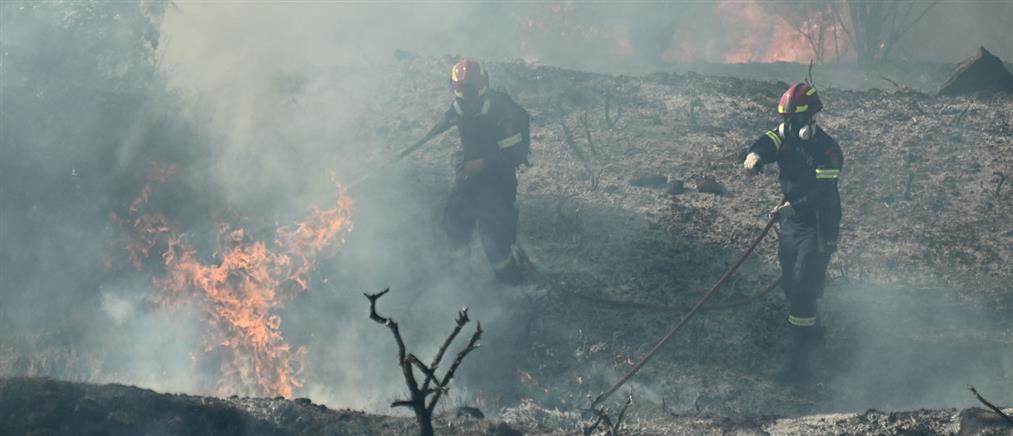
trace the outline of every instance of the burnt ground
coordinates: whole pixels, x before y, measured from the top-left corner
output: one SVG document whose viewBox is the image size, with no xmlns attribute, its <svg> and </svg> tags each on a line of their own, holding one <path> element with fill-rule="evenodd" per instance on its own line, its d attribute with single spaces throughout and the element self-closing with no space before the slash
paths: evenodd
<svg viewBox="0 0 1013 436">
<path fill-rule="evenodd" d="M 914 92 L 844 91 L 830 88 L 820 92 L 827 105 L 820 122 L 842 145 L 847 159 L 841 187 L 845 210 L 840 251 L 832 262 L 823 310 L 828 330 L 818 389 L 798 393 L 770 381 L 769 374 L 780 358 L 785 333 L 783 300 L 778 294 L 750 306 L 702 316 L 635 379 L 650 400 L 677 408 L 724 414 L 797 414 L 881 407 L 896 408 L 966 404 L 965 384 L 992 385 L 1012 402 L 1013 371 L 1008 310 L 1013 299 L 1011 192 L 1003 181 L 1013 168 L 1010 120 L 1013 101 L 1009 96 L 939 98 Z M 614 77 L 518 64 L 499 64 L 491 71 L 497 82 L 533 114 L 533 165 L 520 175 L 521 235 L 540 272 L 523 296 L 530 305 L 518 315 L 530 321 L 517 357 L 524 384 L 519 395 L 550 404 L 574 404 L 596 394 L 648 348 L 680 314 L 607 304 L 607 300 L 688 308 L 719 276 L 764 224 L 765 214 L 777 200 L 776 167 L 753 179 L 739 172 L 739 152 L 766 129 L 776 126 L 771 109 L 787 84 L 665 73 L 642 77 Z M 776 278 L 775 243 L 769 238 L 718 299 L 750 294 Z M 416 120 L 419 106 L 438 114 L 444 92 L 406 79 L 395 94 L 408 101 L 394 118 Z M 450 134 L 412 161 L 445 173 L 456 138 Z M 403 62 L 404 78 L 437 77 L 450 59 Z M 722 186 L 720 195 L 697 191 L 708 177 Z M 408 128 L 409 136 L 392 135 L 395 142 L 421 134 L 421 126 Z M 669 191 L 681 182 L 685 191 L 674 195 Z"/>
<path fill-rule="evenodd" d="M 160 394 L 149 390 L 115 384 L 93 385 L 41 379 L 15 378 L 0 380 L 0 423 L 6 435 L 201 435 L 206 436 L 309 435 L 411 435 L 417 432 L 411 419 L 368 414 L 351 410 L 332 410 L 305 398 L 287 399 L 215 398 L 175 394 Z M 976 408 L 961 410 L 951 409 L 922 410 L 910 412 L 882 412 L 870 410 L 864 412 L 817 415 L 797 418 L 761 417 L 746 419 L 706 416 L 677 416 L 646 422 L 626 423 L 620 434 L 639 435 L 802 434 L 921 434 L 1001 435 L 1011 433 L 995 414 Z M 547 410 L 526 402 L 504 410 L 501 419 L 486 420 L 459 414 L 445 414 L 435 419 L 437 433 L 449 435 L 555 435 L 578 434 L 587 423 L 578 413 Z"/>
<path fill-rule="evenodd" d="M 817 362 L 818 384 L 800 389 L 773 381 L 786 334 L 784 301 L 778 292 L 748 306 L 701 315 L 631 382 L 636 400 L 627 420 L 628 434 L 798 434 L 831 433 L 924 434 L 1003 430 L 979 412 L 957 409 L 978 405 L 965 388 L 971 383 L 999 405 L 1013 404 L 1013 332 L 1010 328 L 1013 274 L 1013 195 L 1006 179 L 1013 171 L 1013 98 L 1006 96 L 940 98 L 912 91 L 820 89 L 826 108 L 819 123 L 842 144 L 846 160 L 841 189 L 845 211 L 840 251 L 834 258 L 821 314 L 828 332 Z M 477 245 L 468 272 L 449 275 L 481 290 L 484 300 L 468 301 L 477 320 L 490 299 L 502 307 L 488 324 L 484 350 L 465 363 L 456 402 L 476 406 L 515 429 L 531 434 L 573 434 L 581 424 L 577 410 L 619 377 L 714 282 L 764 224 L 765 215 L 778 198 L 775 167 L 751 179 L 739 172 L 739 152 L 765 130 L 776 126 L 772 110 L 787 84 L 664 72 L 642 77 L 612 76 L 502 62 L 490 65 L 494 86 L 510 93 L 532 113 L 533 165 L 520 174 L 521 239 L 538 268 L 524 287 L 502 288 L 490 283 Z M 383 178 L 359 188 L 356 231 L 325 275 L 348 288 L 349 299 L 330 301 L 328 308 L 363 318 L 364 328 L 389 342 L 387 334 L 364 318 L 360 291 L 381 285 L 414 292 L 387 306 L 396 315 L 448 281 L 439 254 L 376 259 L 355 240 L 383 234 L 399 252 L 424 253 L 435 233 L 438 210 L 448 187 L 457 135 L 446 135 Z M 25 413 L 7 413 L 5 423 L 43 423 L 55 416 L 77 417 L 84 397 L 96 398 L 91 418 L 127 409 L 128 433 L 145 432 L 129 422 L 171 422 L 178 415 L 201 434 L 226 434 L 240 424 L 248 434 L 409 434 L 411 420 L 332 410 L 292 401 L 163 396 L 120 386 L 72 385 L 48 381 L 9 379 L 0 390 L 4 404 L 20 404 Z M 381 74 L 392 74 L 361 121 L 363 142 L 382 144 L 362 165 L 370 167 L 423 133 L 448 104 L 444 75 L 454 59 L 406 58 Z M 717 299 L 735 300 L 769 283 L 777 274 L 774 237 L 769 237 Z M 369 227 L 394 189 L 405 190 L 405 179 L 419 213 Z M 444 420 L 441 434 L 476 434 L 495 424 Z M 391 266 L 404 272 L 388 280 L 360 278 L 365 263 L 379 271 Z M 116 403 L 135 396 L 181 411 L 156 415 L 141 402 Z M 308 310 L 323 300 L 311 293 L 288 311 Z M 720 185 L 719 194 L 699 191 L 709 180 Z M 24 404 L 67 404 L 39 410 Z M 617 408 L 625 389 L 607 403 Z M 863 412 L 869 408 L 918 412 Z"/>
</svg>

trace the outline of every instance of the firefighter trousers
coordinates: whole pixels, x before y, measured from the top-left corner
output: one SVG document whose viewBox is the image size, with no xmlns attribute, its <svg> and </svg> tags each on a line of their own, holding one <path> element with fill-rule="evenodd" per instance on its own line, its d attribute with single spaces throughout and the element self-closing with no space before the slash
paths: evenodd
<svg viewBox="0 0 1013 436">
<path fill-rule="evenodd" d="M 826 279 L 826 270 L 833 251 L 819 242 L 817 226 L 798 222 L 789 219 L 782 222 L 779 244 L 779 261 L 782 273 L 781 284 L 789 304 L 788 323 L 796 327 L 814 327 L 817 323 L 817 300 L 822 296 Z"/>
<path fill-rule="evenodd" d="M 467 247 L 477 226 L 485 254 L 498 280 L 507 283 L 517 283 L 521 278 L 521 266 L 514 251 L 517 233 L 518 211 L 516 204 L 517 183 L 515 173 L 505 174 L 481 174 L 477 177 L 456 181 L 448 199 L 443 218 L 442 226 L 447 235 L 452 249 L 459 250 Z"/>
</svg>

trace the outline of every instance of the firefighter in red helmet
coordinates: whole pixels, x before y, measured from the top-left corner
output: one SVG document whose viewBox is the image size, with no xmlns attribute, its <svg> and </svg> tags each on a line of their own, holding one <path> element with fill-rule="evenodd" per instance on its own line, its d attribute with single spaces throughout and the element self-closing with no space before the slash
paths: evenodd
<svg viewBox="0 0 1013 436">
<path fill-rule="evenodd" d="M 517 182 L 516 168 L 527 160 L 530 147 L 529 114 L 507 94 L 489 89 L 489 73 L 476 61 L 463 58 L 451 68 L 450 77 L 454 100 L 445 115 L 444 123 L 457 127 L 461 140 L 461 160 L 456 166 L 455 182 L 446 206 L 442 224 L 454 251 L 464 251 L 470 242 L 476 226 L 487 258 L 491 265 L 497 279 L 504 283 L 515 284 L 520 281 L 528 258 L 516 243 L 518 216 L 516 201 Z"/>
<path fill-rule="evenodd" d="M 779 169 L 779 179 L 784 201 L 771 212 L 782 219 L 779 246 L 779 261 L 782 273 L 781 281 L 789 306 L 787 319 L 791 333 L 787 366 L 778 374 L 783 381 L 803 382 L 811 379 L 809 354 L 823 332 L 817 314 L 817 301 L 823 292 L 827 267 L 832 254 L 836 249 L 842 213 L 838 188 L 838 181 L 843 162 L 843 155 L 836 141 L 816 124 L 816 114 L 824 107 L 815 89 L 810 83 L 798 83 L 791 86 L 782 96 L 778 105 L 778 112 L 783 118 L 777 129 L 767 131 L 749 147 L 744 166 L 748 173 L 758 173 L 764 164 L 777 162 Z"/>
</svg>

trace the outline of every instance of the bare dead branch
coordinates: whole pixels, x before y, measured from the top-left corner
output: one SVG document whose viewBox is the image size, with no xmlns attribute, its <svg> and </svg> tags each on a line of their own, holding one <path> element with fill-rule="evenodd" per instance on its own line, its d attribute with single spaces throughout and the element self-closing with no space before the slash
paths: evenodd
<svg viewBox="0 0 1013 436">
<path fill-rule="evenodd" d="M 596 191 L 600 185 L 601 178 L 606 170 L 612 166 L 612 164 L 608 164 L 601 167 L 596 173 L 591 175 L 591 190 Z"/>
<path fill-rule="evenodd" d="M 954 122 L 955 125 L 959 125 L 959 124 L 963 119 L 964 117 L 968 112 L 972 104 L 972 103 L 969 102 L 961 112 L 959 113 Z"/>
<path fill-rule="evenodd" d="M 591 435 L 599 426 L 604 425 L 606 430 L 606 434 L 610 436 L 618 436 L 620 428 L 627 411 L 633 400 L 633 390 L 631 389 L 626 401 L 620 410 L 615 421 L 610 418 L 607 407 L 584 409 L 579 409 L 583 412 L 593 416 L 595 420 L 583 428 L 583 432 L 584 436 Z M 664 406 L 664 398 L 663 400 L 663 408 Z"/>
<path fill-rule="evenodd" d="M 586 436 L 590 436 L 606 418 L 606 416 L 603 409 L 601 410 L 593 410 L 595 419 L 591 424 L 583 428 L 583 434 Z"/>
<path fill-rule="evenodd" d="M 568 201 L 575 198 L 578 194 L 572 193 L 561 197 L 556 204 L 556 210 L 561 220 L 569 230 L 577 231 L 579 228 L 580 220 L 579 222 L 580 211 L 579 207 L 573 207 L 573 216 L 571 217 L 564 213 L 564 207 L 567 202 Z"/>
<path fill-rule="evenodd" d="M 703 108 L 703 103 L 699 98 L 693 97 L 689 104 L 690 122 L 691 126 L 695 127 L 697 126 L 696 109 L 699 108 Z"/>
<path fill-rule="evenodd" d="M 831 0 L 828 3 L 830 7 L 831 13 L 836 20 L 840 28 L 844 31 L 852 45 L 853 49 L 857 52 L 858 41 L 854 34 L 849 27 L 845 25 L 842 15 L 835 4 L 835 1 Z"/>
<path fill-rule="evenodd" d="M 431 414 L 441 397 L 446 390 L 456 371 L 468 354 L 479 347 L 478 342 L 482 333 L 481 324 L 477 322 L 475 331 L 466 346 L 458 352 L 456 358 L 439 383 L 441 389 L 434 393 L 429 405 L 425 408 Z"/>
<path fill-rule="evenodd" d="M 807 80 L 810 85 L 815 86 L 815 85 L 812 72 L 814 63 L 812 58 L 811 57 L 809 65 L 808 70 Z"/>
<path fill-rule="evenodd" d="M 458 312 L 458 316 L 455 321 L 455 325 L 452 331 L 438 350 L 431 363 L 429 366 L 430 371 L 435 372 L 445 353 L 449 346 L 457 336 L 465 325 L 470 321 L 468 314 L 468 308 L 464 307 Z M 427 379 L 424 383 L 422 389 L 427 389 L 430 384 L 430 379 Z M 432 381 L 437 383 L 435 376 Z"/>
<path fill-rule="evenodd" d="M 376 310 L 376 304 L 379 298 L 389 292 L 389 288 L 374 294 L 363 293 L 370 302 L 370 319 L 387 327 L 390 329 L 398 346 L 398 363 L 402 368 L 408 386 L 413 394 L 418 391 L 418 386 L 414 378 L 410 364 L 407 360 L 407 355 L 406 348 L 399 330 L 399 326 L 393 319 L 381 316 Z"/>
<path fill-rule="evenodd" d="M 428 387 L 431 381 L 438 383 L 437 376 L 435 373 L 435 367 L 430 367 L 421 362 L 422 361 L 412 354 L 408 354 L 408 362 L 413 365 L 421 371 L 426 377 L 423 386 L 420 390 L 428 390 Z"/>
<path fill-rule="evenodd" d="M 908 177 L 905 185 L 905 189 L 902 197 L 906 200 L 911 200 L 911 191 L 915 175 L 913 171 L 909 171 Z"/>
<path fill-rule="evenodd" d="M 884 1 L 846 0 L 835 1 L 829 0 L 828 3 L 831 15 L 836 19 L 838 25 L 848 35 L 858 59 L 859 63 L 870 63 L 888 59 L 891 53 L 898 43 L 940 0 L 936 0 L 930 3 L 912 1 L 903 3 L 899 0 Z M 835 3 L 843 3 L 847 8 L 847 25 L 843 14 Z M 915 11 L 921 7 L 920 11 L 916 16 Z"/>
<path fill-rule="evenodd" d="M 1008 178 L 1006 174 L 997 171 L 993 173 L 996 185 L 994 192 L 995 197 L 999 198 L 1002 190 Z"/>
<path fill-rule="evenodd" d="M 370 319 L 389 328 L 394 337 L 398 347 L 398 363 L 402 368 L 406 382 L 413 396 L 418 390 L 418 386 L 415 380 L 410 366 L 406 361 L 406 348 L 397 323 L 393 319 L 381 316 L 376 310 L 376 306 L 378 299 L 389 292 L 389 287 L 383 291 L 374 294 L 364 293 L 370 304 Z"/>
<path fill-rule="evenodd" d="M 999 408 L 981 396 L 978 392 L 974 387 L 969 385 L 968 388 L 972 392 L 979 402 L 980 402 L 1004 419 L 1009 426 L 1013 426 L 1013 418 L 1007 415 Z"/>
<path fill-rule="evenodd" d="M 904 19 L 897 26 L 898 29 L 895 33 L 885 45 L 883 49 L 882 57 L 886 57 L 899 40 L 908 32 L 934 7 L 941 1 L 939 0 L 935 0 L 934 2 L 926 6 L 917 17 L 909 22 L 905 23 L 906 19 L 914 8 L 914 3 L 911 3 L 905 15 Z"/>
<path fill-rule="evenodd" d="M 387 327 L 391 330 L 398 347 L 398 363 L 401 368 L 404 379 L 409 391 L 409 399 L 395 401 L 391 404 L 391 408 L 400 407 L 411 407 L 416 415 L 416 421 L 420 428 L 420 433 L 424 436 L 430 436 L 434 434 L 431 421 L 431 414 L 426 414 L 425 403 L 425 396 L 419 388 L 411 364 L 408 359 L 406 348 L 399 330 L 398 324 L 391 318 L 379 315 L 376 309 L 377 300 L 389 292 L 389 287 L 383 291 L 374 294 L 362 293 L 370 301 L 370 319 Z"/>
<path fill-rule="evenodd" d="M 470 321 L 465 308 L 458 312 L 454 328 L 436 354 L 431 365 L 426 365 L 413 354 L 407 352 L 397 323 L 391 318 L 379 315 L 376 308 L 378 299 L 389 292 L 389 288 L 381 292 L 372 294 L 363 293 L 370 303 L 370 319 L 390 329 L 398 346 L 398 363 L 401 368 L 405 382 L 409 390 L 409 399 L 391 402 L 391 408 L 402 407 L 412 408 L 422 436 L 433 436 L 432 415 L 439 400 L 447 390 L 447 386 L 458 368 L 469 353 L 478 347 L 478 341 L 482 332 L 480 324 L 478 324 L 475 332 L 465 347 L 458 353 L 454 362 L 442 379 L 437 375 L 436 370 L 446 350 L 464 326 Z M 425 377 L 424 385 L 420 388 L 413 372 L 417 368 Z M 430 384 L 436 385 L 431 389 Z M 427 398 L 431 399 L 427 405 Z"/>
<path fill-rule="evenodd" d="M 364 293 L 364 295 L 370 302 L 370 313 L 369 318 L 372 320 L 385 325 L 390 320 L 380 316 L 376 311 L 376 301 L 385 294 L 389 292 L 389 288 L 382 291 L 374 294 Z"/>
<path fill-rule="evenodd" d="M 900 84 L 895 81 L 884 75 L 880 74 L 879 77 L 880 78 L 892 84 L 897 90 L 901 90 L 903 88 Z"/>
<path fill-rule="evenodd" d="M 612 433 L 613 424 L 609 416 L 606 412 L 606 409 L 602 408 L 601 415 L 602 423 L 607 427 L 607 436 L 613 436 Z"/>
<path fill-rule="evenodd" d="M 611 129 L 615 128 L 618 121 L 622 114 L 622 106 L 616 102 L 616 112 L 614 118 L 611 113 L 611 108 L 613 101 L 612 90 L 610 88 L 606 90 L 604 108 L 604 113 L 606 124 L 610 130 Z"/>
<path fill-rule="evenodd" d="M 588 165 L 588 160 L 586 156 L 582 150 L 577 146 L 574 140 L 572 133 L 568 127 L 565 123 L 561 122 L 560 124 L 563 131 L 564 137 L 564 141 L 566 144 L 574 153 L 581 162 L 587 167 Z"/>
<path fill-rule="evenodd" d="M 662 400 L 662 404 L 661 406 L 663 411 L 667 413 L 668 415 L 672 417 L 678 418 L 681 417 L 667 406 L 667 402 L 665 397 L 663 397 Z"/>
<path fill-rule="evenodd" d="M 591 154 L 596 156 L 599 154 L 594 144 L 591 131 L 590 124 L 590 118 L 586 111 L 580 118 L 586 137 L 587 147 L 590 150 Z"/>
<path fill-rule="evenodd" d="M 596 173 L 594 169 L 591 161 L 575 142 L 572 133 L 565 123 L 560 123 L 564 134 L 564 141 L 567 145 L 574 153 L 583 165 L 591 185 L 591 190 L 593 191 L 597 189 Z M 588 130 L 588 135 L 589 145 L 591 137 Z"/>
<path fill-rule="evenodd" d="M 614 435 L 618 435 L 622 422 L 629 407 L 633 402 L 633 392 L 632 388 L 631 388 L 626 401 L 620 410 L 615 423 L 611 429 L 610 434 Z"/>
</svg>

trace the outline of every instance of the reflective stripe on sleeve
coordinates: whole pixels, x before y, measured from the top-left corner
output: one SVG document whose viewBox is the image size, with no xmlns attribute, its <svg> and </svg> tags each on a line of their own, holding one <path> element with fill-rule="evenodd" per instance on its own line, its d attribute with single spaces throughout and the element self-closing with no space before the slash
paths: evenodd
<svg viewBox="0 0 1013 436">
<path fill-rule="evenodd" d="M 789 324 L 796 326 L 804 327 L 808 327 L 816 325 L 816 317 L 797 317 L 789 314 L 788 319 Z"/>
<path fill-rule="evenodd" d="M 782 141 L 779 135 L 773 131 L 771 130 L 772 131 L 768 131 L 765 133 L 774 143 L 776 148 L 779 149 L 781 145 Z"/>
<path fill-rule="evenodd" d="M 508 148 L 521 142 L 522 138 L 521 132 L 516 134 L 500 140 L 497 143 L 500 148 Z"/>
<path fill-rule="evenodd" d="M 835 180 L 839 178 L 839 169 L 828 169 L 816 168 L 816 179 Z"/>
<path fill-rule="evenodd" d="M 508 255 L 505 259 L 492 265 L 493 269 L 498 272 L 504 270 L 509 267 L 513 264 L 514 259 L 512 255 Z"/>
</svg>

